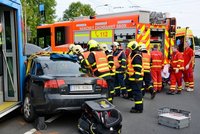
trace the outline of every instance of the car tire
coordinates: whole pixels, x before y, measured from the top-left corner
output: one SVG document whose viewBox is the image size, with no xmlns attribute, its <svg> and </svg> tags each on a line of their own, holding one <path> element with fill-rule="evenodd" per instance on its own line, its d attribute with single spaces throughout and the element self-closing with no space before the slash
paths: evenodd
<svg viewBox="0 0 200 134">
<path fill-rule="evenodd" d="M 30 95 L 28 94 L 26 94 L 24 101 L 23 109 L 23 113 L 24 119 L 28 122 L 33 122 L 35 120 L 36 116 L 36 114 L 33 107 L 30 99 Z"/>
</svg>

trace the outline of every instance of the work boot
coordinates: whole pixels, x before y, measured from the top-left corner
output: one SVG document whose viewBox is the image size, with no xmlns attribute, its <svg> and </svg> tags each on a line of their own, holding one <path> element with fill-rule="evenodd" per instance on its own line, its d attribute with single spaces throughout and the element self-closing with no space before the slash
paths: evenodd
<svg viewBox="0 0 200 134">
<path fill-rule="evenodd" d="M 138 110 L 134 108 L 136 107 L 132 107 L 130 111 L 130 113 L 142 113 L 144 111 L 142 110 Z"/>
<path fill-rule="evenodd" d="M 154 99 L 156 95 L 156 92 L 154 90 L 152 94 L 151 92 L 151 99 Z"/>
<path fill-rule="evenodd" d="M 179 90 L 175 93 L 177 94 L 181 94 L 181 90 Z"/>
<path fill-rule="evenodd" d="M 170 90 L 166 93 L 169 95 L 175 95 L 175 91 L 171 90 Z"/>
</svg>

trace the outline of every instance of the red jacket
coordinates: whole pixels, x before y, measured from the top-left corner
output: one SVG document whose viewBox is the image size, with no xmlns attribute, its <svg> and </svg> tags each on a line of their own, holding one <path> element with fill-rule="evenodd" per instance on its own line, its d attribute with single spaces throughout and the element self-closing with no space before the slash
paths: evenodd
<svg viewBox="0 0 200 134">
<path fill-rule="evenodd" d="M 187 48 L 186 49 L 183 54 L 184 58 L 184 67 L 187 67 L 185 66 L 189 63 L 190 59 L 194 56 L 194 51 L 189 47 Z M 193 67 L 193 63 L 192 61 L 189 67 L 191 70 Z"/>
<path fill-rule="evenodd" d="M 157 50 L 153 50 L 155 51 L 151 51 L 151 70 L 157 70 L 158 71 L 162 69 L 163 65 L 163 56 L 162 52 L 161 52 Z"/>
<path fill-rule="evenodd" d="M 178 50 L 176 53 L 175 51 L 172 55 L 171 60 L 171 64 L 172 70 L 179 69 L 180 70 L 184 70 L 184 61 L 183 56 Z"/>
</svg>

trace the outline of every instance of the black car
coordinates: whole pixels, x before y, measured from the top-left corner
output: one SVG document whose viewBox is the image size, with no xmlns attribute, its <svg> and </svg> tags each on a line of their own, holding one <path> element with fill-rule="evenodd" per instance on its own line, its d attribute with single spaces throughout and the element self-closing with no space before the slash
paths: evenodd
<svg viewBox="0 0 200 134">
<path fill-rule="evenodd" d="M 36 58 L 32 59 L 32 63 L 29 69 L 29 73 L 26 78 L 26 83 L 24 105 L 23 107 L 24 117 L 26 121 L 33 121 L 38 114 L 42 115 L 45 114 L 50 114 L 61 111 L 66 110 L 71 110 L 80 108 L 83 103 L 87 100 L 92 100 L 104 98 L 107 98 L 107 85 L 106 81 L 100 78 L 94 77 L 89 77 L 85 74 L 80 72 L 80 65 L 76 62 L 68 60 L 56 60 L 52 59 L 48 56 L 39 56 Z"/>
</svg>

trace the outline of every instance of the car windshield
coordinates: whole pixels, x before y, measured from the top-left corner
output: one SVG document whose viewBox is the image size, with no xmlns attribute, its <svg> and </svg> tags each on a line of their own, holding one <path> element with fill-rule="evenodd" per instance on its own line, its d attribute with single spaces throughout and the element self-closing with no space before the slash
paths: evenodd
<svg viewBox="0 0 200 134">
<path fill-rule="evenodd" d="M 71 61 L 55 60 L 56 61 L 52 60 L 44 60 L 39 62 L 41 63 L 44 73 L 44 74 L 52 76 L 80 76 L 82 74 L 79 70 L 80 66 L 78 63 L 75 63 Z"/>
</svg>

